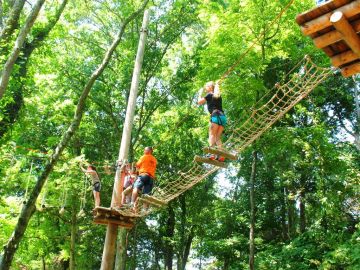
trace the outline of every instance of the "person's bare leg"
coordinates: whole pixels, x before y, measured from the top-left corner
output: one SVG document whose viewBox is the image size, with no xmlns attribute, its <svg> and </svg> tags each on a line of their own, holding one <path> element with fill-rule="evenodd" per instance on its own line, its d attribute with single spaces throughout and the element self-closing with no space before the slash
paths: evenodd
<svg viewBox="0 0 360 270">
<path fill-rule="evenodd" d="M 216 136 L 218 128 L 218 125 L 213 123 L 210 124 L 209 133 L 209 143 L 210 147 L 212 147 L 216 145 Z"/>
<path fill-rule="evenodd" d="M 129 193 L 131 193 L 131 191 L 132 187 L 131 186 L 129 187 L 122 191 L 124 192 L 122 192 L 121 205 L 122 205 L 128 202 L 126 201 L 128 200 L 126 200 Z"/>
<path fill-rule="evenodd" d="M 218 148 L 222 149 L 222 143 L 221 138 L 224 128 L 223 126 L 218 125 L 217 131 L 216 134 L 216 144 L 218 147 Z"/>
<path fill-rule="evenodd" d="M 95 203 L 95 207 L 101 206 L 100 205 L 100 193 L 96 191 L 93 191 L 94 199 Z"/>
<path fill-rule="evenodd" d="M 132 194 L 131 203 L 134 203 L 136 200 L 138 196 L 139 189 L 135 187 L 133 190 Z"/>
</svg>

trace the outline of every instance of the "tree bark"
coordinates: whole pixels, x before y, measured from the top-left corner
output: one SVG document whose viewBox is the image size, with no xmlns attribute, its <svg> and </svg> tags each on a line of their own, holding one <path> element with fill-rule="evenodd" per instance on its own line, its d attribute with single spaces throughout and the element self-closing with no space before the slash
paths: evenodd
<svg viewBox="0 0 360 270">
<path fill-rule="evenodd" d="M 299 218 L 300 220 L 299 225 L 300 233 L 304 233 L 306 228 L 306 222 L 305 203 L 305 189 L 307 177 L 305 173 L 306 172 L 303 172 L 300 177 L 300 181 L 301 189 L 299 195 Z"/>
<path fill-rule="evenodd" d="M 360 152 L 360 101 L 359 90 L 358 81 L 354 79 L 355 84 L 355 88 L 354 92 L 355 96 L 354 97 L 355 101 L 356 117 L 356 121 L 354 133 L 355 141 L 355 145 Z"/>
<path fill-rule="evenodd" d="M 3 5 L 2 0 L 0 0 L 0 32 L 2 31 L 3 27 Z"/>
<path fill-rule="evenodd" d="M 287 228 L 286 221 L 286 196 L 287 196 L 286 192 L 286 188 L 283 188 L 283 195 L 281 203 L 281 216 L 282 234 L 282 238 L 283 240 L 287 240 L 288 238 Z"/>
<path fill-rule="evenodd" d="M 255 202 L 254 187 L 256 176 L 257 155 L 257 151 L 255 149 L 252 154 L 253 156 L 252 166 L 250 180 L 250 223 L 249 244 L 249 268 L 250 270 L 254 270 L 254 266 L 255 246 L 254 238 L 255 232 Z"/>
<path fill-rule="evenodd" d="M 76 256 L 76 252 L 75 247 L 76 243 L 77 225 L 77 215 L 75 206 L 73 203 L 72 207 L 71 220 L 71 229 L 70 256 L 70 261 L 69 270 L 75 270 L 76 268 L 76 259 L 75 261 Z"/>
<path fill-rule="evenodd" d="M 62 137 L 50 159 L 39 176 L 38 176 L 36 184 L 32 191 L 25 205 L 23 205 L 19 218 L 13 233 L 8 242 L 4 248 L 4 253 L 0 265 L 0 270 L 6 270 L 10 268 L 13 257 L 24 234 L 30 219 L 35 210 L 35 204 L 38 197 L 44 184 L 68 143 L 77 130 L 80 124 L 88 95 L 97 78 L 101 75 L 108 64 L 123 35 L 126 26 L 130 21 L 136 17 L 137 13 L 134 13 L 126 19 L 122 25 L 118 34 L 104 56 L 102 62 L 92 74 L 83 89 L 76 108 L 73 120 L 69 127 Z"/>
<path fill-rule="evenodd" d="M 140 77 L 144 54 L 147 35 L 147 28 L 150 16 L 150 11 L 145 9 L 142 24 L 142 29 L 141 33 L 135 61 L 129 96 L 120 147 L 118 157 L 118 161 L 123 162 L 127 161 L 130 145 L 137 99 L 138 93 L 138 88 L 140 81 Z M 126 229 L 120 227 L 119 239 L 117 243 L 117 250 L 116 247 L 117 225 L 113 224 L 108 224 L 106 234 L 102 258 L 101 270 L 109 270 L 113 268 L 116 250 L 116 261 L 115 270 L 125 270 L 126 264 Z M 111 203 L 111 207 L 121 207 L 121 199 L 125 175 L 124 171 L 118 165 L 115 175 Z M 146 7 L 148 0 L 143 2 L 142 6 L 134 15 L 134 16 L 140 13 Z"/>
<path fill-rule="evenodd" d="M 172 270 L 173 260 L 173 255 L 174 251 L 173 250 L 173 246 L 172 242 L 174 234 L 175 226 L 175 214 L 173 209 L 171 205 L 169 205 L 168 208 L 168 217 L 166 227 L 166 234 L 165 236 L 166 238 L 164 246 L 164 258 L 165 270 Z"/>
<path fill-rule="evenodd" d="M 287 207 L 288 225 L 288 238 L 291 239 L 295 234 L 295 200 L 291 198 L 289 198 L 290 193 L 289 195 L 288 189 L 286 189 L 287 199 Z"/>
<path fill-rule="evenodd" d="M 179 197 L 180 206 L 181 210 L 180 223 L 180 245 L 178 249 L 178 261 L 177 265 L 178 265 L 177 269 L 180 270 L 185 270 L 188 257 L 189 257 L 191 246 L 194 237 L 195 231 L 195 227 L 191 226 L 190 230 L 187 234 L 186 229 L 187 222 L 186 218 L 187 212 L 186 203 L 186 199 L 185 195 L 183 195 Z"/>
<path fill-rule="evenodd" d="M 127 243 L 126 239 L 128 230 L 121 228 L 118 234 L 117 247 L 116 251 L 117 255 L 115 258 L 115 265 L 114 270 L 125 270 L 126 264 L 126 257 Z"/>
<path fill-rule="evenodd" d="M 9 18 L 5 21 L 0 33 L 0 45 L 1 45 L 5 44 L 18 26 L 19 24 L 19 18 L 22 10 L 25 3 L 25 0 L 16 0 L 14 3 L 10 12 Z"/>
<path fill-rule="evenodd" d="M 15 75 L 15 79 L 18 83 L 19 87 L 12 89 L 12 97 L 14 102 L 8 102 L 2 110 L 5 117 L 0 121 L 0 138 L 4 136 L 9 128 L 16 120 L 18 116 L 20 110 L 23 104 L 23 100 L 24 82 L 27 75 L 27 65 L 33 51 L 41 46 L 46 37 L 47 37 L 58 21 L 65 8 L 65 7 L 69 0 L 63 0 L 56 12 L 54 16 L 50 19 L 48 24 L 43 28 L 38 30 L 36 34 L 30 43 L 25 42 L 24 46 L 21 50 L 21 53 L 18 58 L 16 63 L 19 67 L 19 72 Z"/>
<path fill-rule="evenodd" d="M 137 254 L 137 227 L 135 224 L 133 231 L 133 247 L 132 254 L 133 252 L 132 257 L 132 268 L 130 269 L 135 270 L 136 270 Z M 155 257 L 156 259 L 156 256 Z"/>
<path fill-rule="evenodd" d="M 5 91 L 8 84 L 13 67 L 20 53 L 21 48 L 25 41 L 27 35 L 30 31 L 45 1 L 46 0 L 38 0 L 34 6 L 31 12 L 27 18 L 25 24 L 22 28 L 15 42 L 15 45 L 3 68 L 0 80 L 0 100 L 5 92 Z"/>
</svg>

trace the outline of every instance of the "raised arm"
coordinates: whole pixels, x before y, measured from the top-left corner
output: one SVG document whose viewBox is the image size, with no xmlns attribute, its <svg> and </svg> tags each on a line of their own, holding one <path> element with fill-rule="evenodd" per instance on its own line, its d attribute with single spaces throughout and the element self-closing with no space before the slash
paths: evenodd
<svg viewBox="0 0 360 270">
<path fill-rule="evenodd" d="M 199 90 L 198 97 L 198 105 L 202 105 L 206 103 L 206 99 L 203 97 L 202 97 L 204 89 L 203 87 Z"/>
<path fill-rule="evenodd" d="M 79 165 L 81 170 L 85 173 L 88 171 L 81 165 L 83 164 L 81 164 Z"/>
<path fill-rule="evenodd" d="M 221 96 L 220 85 L 219 86 L 219 81 L 217 81 L 214 88 L 214 97 L 218 98 L 219 97 Z"/>
</svg>

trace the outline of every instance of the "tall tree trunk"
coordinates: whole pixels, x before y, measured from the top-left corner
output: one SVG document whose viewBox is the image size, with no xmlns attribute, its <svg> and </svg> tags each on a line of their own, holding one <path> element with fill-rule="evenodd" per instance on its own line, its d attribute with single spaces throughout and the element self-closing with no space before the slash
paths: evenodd
<svg viewBox="0 0 360 270">
<path fill-rule="evenodd" d="M 40 47 L 45 39 L 49 34 L 56 24 L 64 10 L 68 0 L 63 0 L 56 12 L 54 16 L 49 19 L 49 23 L 44 27 L 42 29 L 38 29 L 31 42 L 25 42 L 24 46 L 22 47 L 21 52 L 16 62 L 19 67 L 19 71 L 14 75 L 17 82 L 18 87 L 11 89 L 12 91 L 11 95 L 12 95 L 13 102 L 7 102 L 1 112 L 5 117 L 2 118 L 0 122 L 0 138 L 4 136 L 11 125 L 14 124 L 18 116 L 20 110 L 23 104 L 23 100 L 24 84 L 27 74 L 27 66 L 31 56 L 34 50 Z"/>
<path fill-rule="evenodd" d="M 254 238 L 255 232 L 255 201 L 254 188 L 256 176 L 257 153 L 255 149 L 252 154 L 253 158 L 252 165 L 250 180 L 250 223 L 249 244 L 249 268 L 250 270 L 254 270 L 254 266 L 255 246 Z"/>
<path fill-rule="evenodd" d="M 166 238 L 164 246 L 164 258 L 165 270 L 172 270 L 174 249 L 172 241 L 173 239 L 175 227 L 175 214 L 171 204 L 168 207 L 168 215 L 166 227 L 166 234 L 165 236 Z"/>
<path fill-rule="evenodd" d="M 287 204 L 288 228 L 288 236 L 290 240 L 295 234 L 295 200 L 291 197 L 293 197 L 292 193 L 291 196 L 288 191 L 288 189 L 286 189 L 287 199 Z"/>
<path fill-rule="evenodd" d="M 150 11 L 145 9 L 142 22 L 142 29 L 140 36 L 133 72 L 129 98 L 127 101 L 127 107 L 118 157 L 118 161 L 123 162 L 128 160 L 128 155 L 131 142 L 131 137 L 133 126 L 139 84 L 141 71 L 144 55 L 147 36 L 147 32 L 150 15 Z M 102 257 L 101 270 L 109 270 L 113 269 L 114 259 L 116 260 L 115 269 L 118 270 L 125 270 L 127 253 L 126 255 L 126 241 L 127 229 L 120 227 L 118 241 L 117 238 L 118 229 L 117 225 L 108 223 L 107 228 Z M 121 199 L 125 177 L 125 173 L 118 165 L 115 175 L 111 203 L 111 207 L 121 207 Z M 141 9 L 137 12 L 144 10 L 147 4 L 148 0 L 143 2 Z"/>
<path fill-rule="evenodd" d="M 18 27 L 19 23 L 19 19 L 20 15 L 25 3 L 25 0 L 15 0 L 15 1 L 10 12 L 9 16 L 5 22 L 3 21 L 4 24 L 2 30 L 1 28 L 0 37 L 0 50 L 1 52 L 1 47 L 6 44 L 13 33 Z"/>
<path fill-rule="evenodd" d="M 355 80 L 355 98 L 354 96 L 355 101 L 356 117 L 356 121 L 354 133 L 355 141 L 355 145 L 359 151 L 360 149 L 360 97 L 358 81 Z"/>
<path fill-rule="evenodd" d="M 23 207 L 13 233 L 8 242 L 4 248 L 4 253 L 0 265 L 0 270 L 6 270 L 10 268 L 13 257 L 24 234 L 30 219 L 35 210 L 35 204 L 38 197 L 44 184 L 60 157 L 63 151 L 78 128 L 80 124 L 88 95 L 97 78 L 101 75 L 108 64 L 113 54 L 121 39 L 127 24 L 136 17 L 138 13 L 135 12 L 125 20 L 121 27 L 119 32 L 111 45 L 105 54 L 101 64 L 98 67 L 92 74 L 84 87 L 78 102 L 72 123 L 62 137 L 50 159 L 45 166 L 41 174 L 37 177 L 37 181 L 35 186 L 31 192 L 29 198 Z"/>
<path fill-rule="evenodd" d="M 281 203 L 281 216 L 282 234 L 282 238 L 283 240 L 287 240 L 289 237 L 288 238 L 286 219 L 286 204 L 287 198 L 286 200 L 287 192 L 286 194 L 286 189 L 284 186 L 283 191 L 283 195 Z"/>
<path fill-rule="evenodd" d="M 129 232 L 125 229 L 121 229 L 118 233 L 117 245 L 117 249 L 116 251 L 117 255 L 115 258 L 115 265 L 114 270 L 125 270 L 126 264 L 126 260 L 127 240 L 126 242 L 127 232 Z"/>
<path fill-rule="evenodd" d="M 190 230 L 190 231 L 189 235 L 188 235 L 184 245 L 184 249 L 182 257 L 182 265 L 181 270 L 185 270 L 186 268 L 187 261 L 190 254 L 190 253 L 192 242 L 195 236 L 195 227 L 192 226 Z"/>
<path fill-rule="evenodd" d="M 305 191 L 302 189 L 299 196 L 299 203 L 300 221 L 300 233 L 304 233 L 306 229 L 306 221 L 305 204 Z"/>
<path fill-rule="evenodd" d="M 26 36 L 30 31 L 45 1 L 46 0 L 38 0 L 35 4 L 29 15 L 26 20 L 25 25 L 21 29 L 19 34 L 15 42 L 15 45 L 2 70 L 0 81 L 0 99 L 2 98 L 5 92 L 7 86 L 9 82 L 11 73 L 14 66 L 15 62 L 18 57 L 20 53 L 21 48 L 25 41 Z"/>
<path fill-rule="evenodd" d="M 2 0 L 0 0 L 0 32 L 2 31 L 3 27 L 3 5 Z"/>
<path fill-rule="evenodd" d="M 230 265 L 230 260 L 227 256 L 226 258 L 225 256 L 223 266 L 223 270 L 228 270 Z"/>
<path fill-rule="evenodd" d="M 76 268 L 76 251 L 75 247 L 76 243 L 77 225 L 77 214 L 75 206 L 75 204 L 72 204 L 71 221 L 71 229 L 70 248 L 70 261 L 69 270 L 75 270 Z M 74 200 L 76 199 L 74 198 L 73 198 Z"/>
<path fill-rule="evenodd" d="M 186 199 L 185 195 L 183 195 L 179 197 L 180 206 L 181 210 L 180 222 L 181 220 L 180 231 L 180 244 L 178 252 L 178 270 L 185 270 L 187 261 L 189 256 L 192 242 L 194 237 L 194 233 L 195 229 L 194 226 L 191 226 L 190 230 L 187 234 L 186 232 L 186 228 L 187 222 L 186 217 L 187 213 L 186 204 Z"/>
<path fill-rule="evenodd" d="M 45 270 L 46 270 L 46 265 L 45 256 L 42 256 L 42 269 Z"/>
<path fill-rule="evenodd" d="M 130 269 L 135 270 L 136 270 L 136 266 L 137 258 L 136 253 L 137 255 L 137 227 L 135 224 L 133 231 L 133 242 L 132 259 L 132 268 Z M 156 260 L 156 255 L 155 258 Z"/>
</svg>

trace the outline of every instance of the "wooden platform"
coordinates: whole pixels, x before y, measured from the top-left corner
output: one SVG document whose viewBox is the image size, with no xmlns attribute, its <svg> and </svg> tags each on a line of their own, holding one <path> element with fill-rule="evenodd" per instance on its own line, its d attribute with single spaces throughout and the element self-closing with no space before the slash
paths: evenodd
<svg viewBox="0 0 360 270">
<path fill-rule="evenodd" d="M 211 159 L 198 156 L 195 156 L 194 159 L 194 161 L 202 163 L 205 163 L 213 165 L 219 167 L 223 168 L 227 168 L 227 164 L 223 162 L 220 162 L 216 160 L 211 160 Z"/>
<path fill-rule="evenodd" d="M 296 22 L 300 25 L 302 33 L 313 39 L 315 46 L 323 50 L 330 58 L 333 66 L 340 68 L 343 76 L 348 77 L 360 72 L 360 0 L 332 0 L 301 14 L 296 17 Z"/>
<path fill-rule="evenodd" d="M 124 228 L 131 229 L 134 225 L 135 219 L 134 217 L 124 216 L 120 211 L 113 208 L 100 207 L 96 207 L 93 211 L 94 217 L 94 221 L 92 221 L 96 224 L 104 224 L 102 225 L 115 224 Z"/>
<path fill-rule="evenodd" d="M 237 156 L 230 153 L 222 149 L 214 148 L 210 147 L 206 147 L 202 150 L 206 153 L 216 154 L 215 155 L 226 157 L 224 158 L 232 160 L 237 160 Z"/>
</svg>

